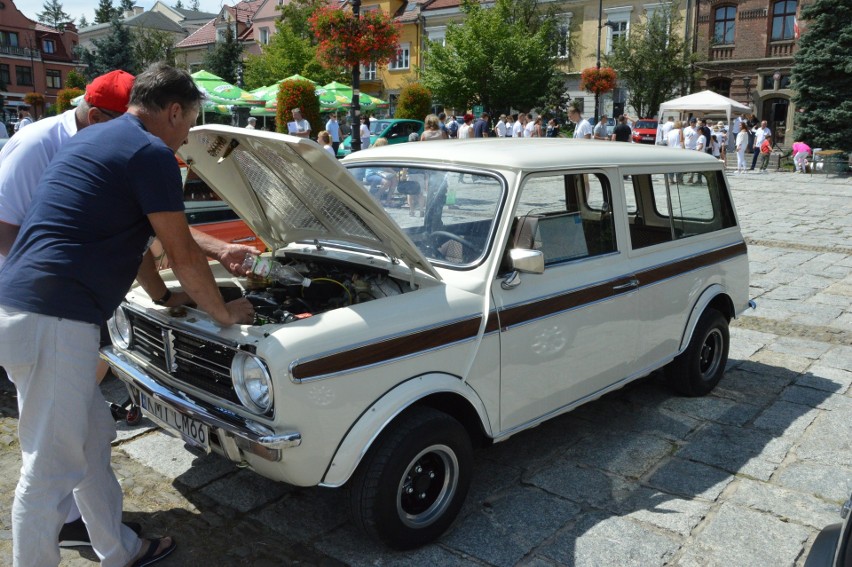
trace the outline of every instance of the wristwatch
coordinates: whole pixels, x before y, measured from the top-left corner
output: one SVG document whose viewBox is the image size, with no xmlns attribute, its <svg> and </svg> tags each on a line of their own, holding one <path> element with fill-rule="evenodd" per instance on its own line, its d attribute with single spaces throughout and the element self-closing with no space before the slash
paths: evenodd
<svg viewBox="0 0 852 567">
<path fill-rule="evenodd" d="M 170 300 L 172 296 L 172 292 L 167 288 L 165 293 L 160 299 L 154 300 L 155 305 L 164 306 Z"/>
</svg>

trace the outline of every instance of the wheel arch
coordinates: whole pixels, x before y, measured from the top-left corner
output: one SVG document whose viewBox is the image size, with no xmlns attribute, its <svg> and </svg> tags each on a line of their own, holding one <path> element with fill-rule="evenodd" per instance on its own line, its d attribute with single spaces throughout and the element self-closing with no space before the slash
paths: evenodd
<svg viewBox="0 0 852 567">
<path fill-rule="evenodd" d="M 678 354 L 683 353 L 688 346 L 700 318 L 707 308 L 713 308 L 723 314 L 729 322 L 736 316 L 736 313 L 733 302 L 723 286 L 719 284 L 713 284 L 706 289 L 699 297 L 692 309 L 681 339 Z"/>
<path fill-rule="evenodd" d="M 471 437 L 472 444 L 492 438 L 490 424 L 485 406 L 474 390 L 458 377 L 445 374 L 426 374 L 405 381 L 386 393 L 367 408 L 349 430 L 336 450 L 320 485 L 326 487 L 340 487 L 348 481 L 370 448 L 384 431 L 404 413 L 414 407 L 421 406 L 429 407 L 446 413 L 460 422 Z"/>
</svg>

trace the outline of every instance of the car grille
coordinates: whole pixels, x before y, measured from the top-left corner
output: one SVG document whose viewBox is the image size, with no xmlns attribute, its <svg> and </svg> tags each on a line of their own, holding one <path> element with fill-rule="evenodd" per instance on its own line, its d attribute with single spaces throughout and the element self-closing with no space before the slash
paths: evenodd
<svg viewBox="0 0 852 567">
<path fill-rule="evenodd" d="M 235 355 L 236 351 L 217 343 L 196 337 L 184 331 L 168 328 L 134 311 L 126 310 L 133 329 L 133 339 L 130 346 L 130 350 L 144 357 L 160 370 L 168 374 L 177 381 L 189 385 L 236 404 L 240 403 L 233 386 L 230 373 L 231 363 Z"/>
</svg>

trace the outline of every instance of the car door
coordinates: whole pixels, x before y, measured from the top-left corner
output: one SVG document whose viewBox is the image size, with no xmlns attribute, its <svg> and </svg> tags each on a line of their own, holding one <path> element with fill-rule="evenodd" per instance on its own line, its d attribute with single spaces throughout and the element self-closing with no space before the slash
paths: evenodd
<svg viewBox="0 0 852 567">
<path fill-rule="evenodd" d="M 590 397 L 630 374 L 630 363 L 637 353 L 638 329 L 634 276 L 624 271 L 625 255 L 617 246 L 625 235 L 624 223 L 616 218 L 622 214 L 622 203 L 613 201 L 611 185 L 621 179 L 599 170 L 531 176 L 524 179 L 515 212 L 514 227 L 507 248 L 528 248 L 543 251 L 545 262 L 544 274 L 520 274 L 520 284 L 511 287 L 503 277 L 494 282 L 492 290 L 500 331 L 501 357 L 501 430 L 507 431 Z"/>
</svg>

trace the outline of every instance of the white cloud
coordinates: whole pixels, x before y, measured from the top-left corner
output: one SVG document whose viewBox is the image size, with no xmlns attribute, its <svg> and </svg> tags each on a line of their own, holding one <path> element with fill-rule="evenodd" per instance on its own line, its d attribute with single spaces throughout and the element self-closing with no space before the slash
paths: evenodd
<svg viewBox="0 0 852 567">
<path fill-rule="evenodd" d="M 98 0 L 60 0 L 64 11 L 77 21 L 83 14 L 90 23 L 94 21 L 94 13 L 98 5 Z M 16 7 L 28 17 L 33 20 L 37 20 L 37 13 L 42 12 L 44 2 L 40 0 L 15 0 Z M 225 2 L 221 0 L 200 0 L 199 7 L 203 11 L 217 14 L 223 4 L 231 5 L 235 2 Z M 147 10 L 153 6 L 156 0 L 142 0 L 135 3 Z M 174 5 L 177 0 L 164 0 L 167 5 Z M 185 7 L 190 4 L 192 0 L 182 0 Z M 113 6 L 120 4 L 119 0 L 113 0 Z"/>
</svg>

